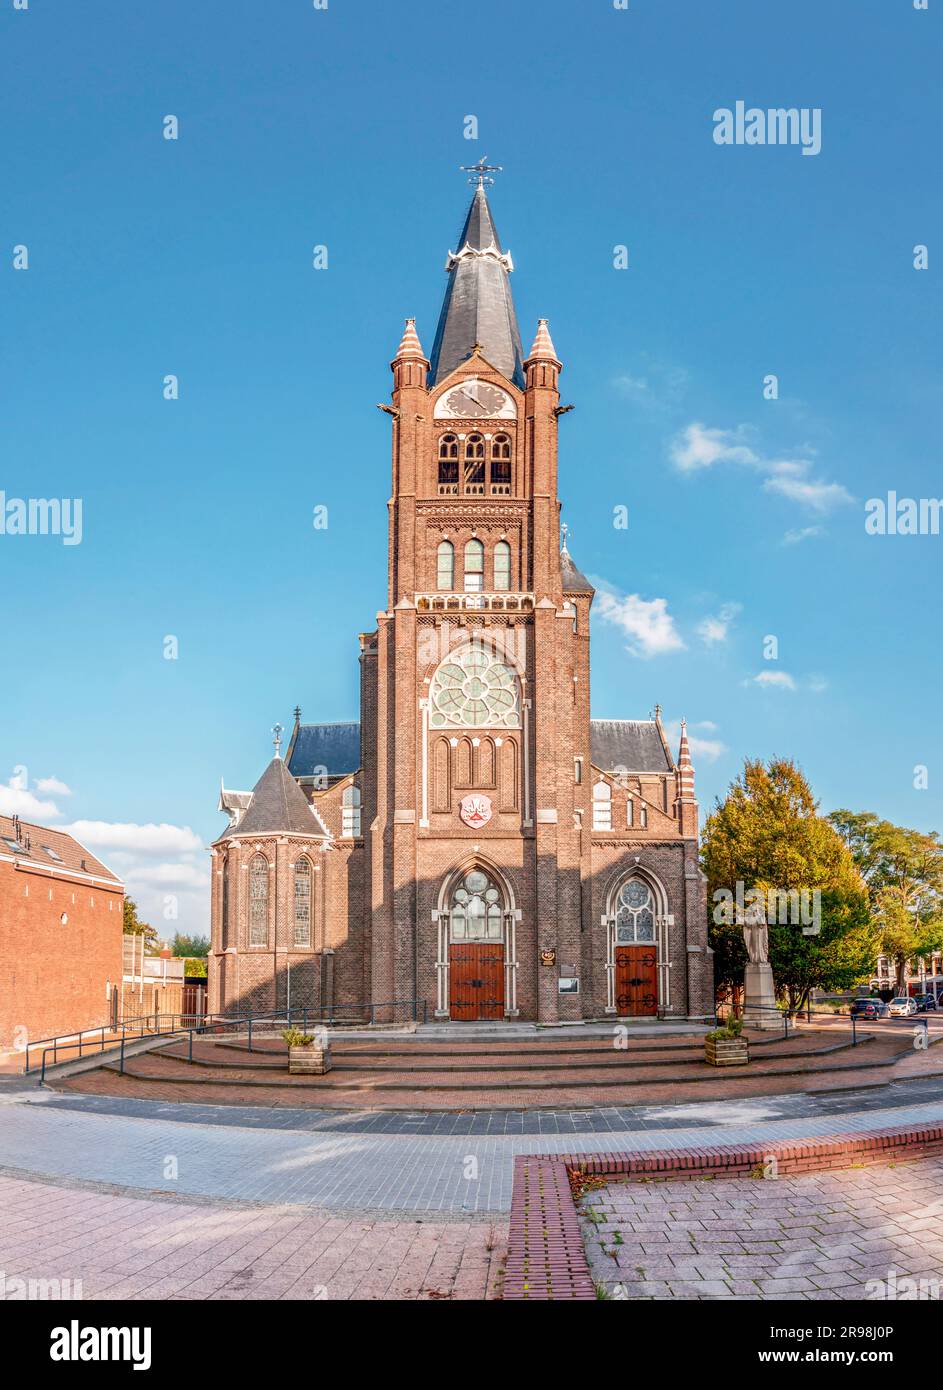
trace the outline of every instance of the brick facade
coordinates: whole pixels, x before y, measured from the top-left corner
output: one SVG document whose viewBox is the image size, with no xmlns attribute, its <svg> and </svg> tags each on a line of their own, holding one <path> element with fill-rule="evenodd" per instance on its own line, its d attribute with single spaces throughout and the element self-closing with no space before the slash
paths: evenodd
<svg viewBox="0 0 943 1390">
<path fill-rule="evenodd" d="M 639 1011 L 618 1003 L 614 959 L 617 894 L 634 875 L 651 894 L 657 979 L 644 1010 L 673 1018 L 713 1012 L 712 962 L 706 939 L 705 889 L 697 857 L 697 810 L 686 740 L 675 762 L 658 718 L 643 729 L 649 752 L 637 762 L 594 762 L 590 699 L 589 613 L 594 591 L 561 547 L 557 468 L 560 364 L 543 320 L 530 354 L 514 380 L 488 360 L 488 343 L 473 342 L 459 365 L 442 375 L 439 342 L 456 340 L 452 319 L 440 328 L 431 366 L 410 320 L 392 367 L 392 479 L 387 600 L 373 631 L 360 636 L 361 683 L 360 766 L 343 776 L 300 779 L 329 836 L 316 842 L 323 916 L 313 951 L 323 962 L 310 972 L 312 1001 L 323 1009 L 367 1001 L 384 1006 L 380 1018 L 455 1017 L 457 944 L 487 905 L 472 894 L 467 919 L 455 892 L 471 870 L 485 874 L 502 930 L 487 939 L 504 953 L 501 1015 L 552 1022 Z M 284 1002 L 271 952 L 278 943 L 278 915 L 267 954 L 238 938 L 221 966 L 220 856 L 234 857 L 242 895 L 245 848 L 216 846 L 210 1007 Z M 480 189 L 466 225 L 461 273 L 499 276 L 496 236 Z M 275 911 L 287 913 L 292 841 L 276 838 L 260 847 L 271 865 Z M 360 835 L 344 838 L 343 792 L 354 785 L 361 796 Z M 470 823 L 466 799 L 477 796 L 488 814 Z M 469 229 L 473 214 L 489 220 L 479 246 Z M 579 992 L 560 992 L 560 979 L 579 980 Z M 609 816 L 593 808 L 602 787 Z M 244 934 L 243 896 L 233 910 Z M 461 718 L 447 710 L 463 700 Z"/>
<path fill-rule="evenodd" d="M 0 1050 L 24 1048 L 27 1042 L 105 1024 L 110 1016 L 112 990 L 121 990 L 124 886 L 109 870 L 64 832 L 0 817 L 0 988 Z"/>
</svg>

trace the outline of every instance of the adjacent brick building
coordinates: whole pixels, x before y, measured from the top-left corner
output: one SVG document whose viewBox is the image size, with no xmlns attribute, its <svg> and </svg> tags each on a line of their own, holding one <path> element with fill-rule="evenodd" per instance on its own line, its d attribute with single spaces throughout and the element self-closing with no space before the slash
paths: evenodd
<svg viewBox="0 0 943 1390">
<path fill-rule="evenodd" d="M 124 884 L 69 833 L 0 816 L 0 1049 L 22 1049 L 28 1041 L 104 1024 L 110 1017 L 112 992 L 121 988 Z"/>
<path fill-rule="evenodd" d="M 210 1008 L 281 1008 L 289 1001 L 325 1011 L 371 1001 L 386 1018 L 497 1019 L 568 1020 L 636 1015 L 699 1016 L 713 1013 L 713 970 L 706 938 L 705 884 L 698 866 L 698 820 L 693 771 L 684 731 L 675 759 L 658 716 L 645 722 L 590 719 L 589 614 L 595 591 L 560 541 L 557 459 L 560 363 L 544 319 L 524 356 L 510 286 L 511 257 L 502 250 L 481 178 L 456 251 L 447 258 L 448 286 L 430 359 L 409 319 L 392 370 L 392 492 L 389 507 L 389 587 L 375 630 L 360 635 L 360 724 L 303 724 L 297 715 L 284 762 L 277 754 L 253 793 L 222 791 L 219 804 L 231 823 L 214 845 Z"/>
</svg>

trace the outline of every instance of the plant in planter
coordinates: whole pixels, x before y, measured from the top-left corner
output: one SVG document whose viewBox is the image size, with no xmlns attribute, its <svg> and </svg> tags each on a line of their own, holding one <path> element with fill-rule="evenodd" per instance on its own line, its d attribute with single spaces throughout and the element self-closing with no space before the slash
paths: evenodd
<svg viewBox="0 0 943 1390">
<path fill-rule="evenodd" d="M 329 1045 L 324 1034 L 320 1040 L 311 1035 L 307 1035 L 295 1027 L 290 1027 L 282 1032 L 282 1037 L 288 1046 L 290 1074 L 322 1075 L 332 1068 Z"/>
<path fill-rule="evenodd" d="M 749 1040 L 742 1035 L 743 1024 L 741 1019 L 731 1017 L 724 1026 L 718 1028 L 705 1035 L 705 1061 L 712 1066 L 732 1066 L 749 1064 Z"/>
</svg>

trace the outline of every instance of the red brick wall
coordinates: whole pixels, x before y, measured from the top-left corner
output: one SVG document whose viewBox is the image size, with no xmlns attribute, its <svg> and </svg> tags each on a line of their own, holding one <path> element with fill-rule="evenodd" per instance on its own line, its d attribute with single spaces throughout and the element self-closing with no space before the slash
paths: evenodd
<svg viewBox="0 0 943 1390">
<path fill-rule="evenodd" d="M 119 889 L 106 889 L 79 878 L 54 876 L 2 861 L 0 865 L 0 1049 L 22 1046 L 26 1041 L 103 1024 L 110 1017 L 110 1002 L 106 997 L 106 984 L 121 985 L 122 970 L 123 892 Z M 60 923 L 63 912 L 69 917 L 66 925 Z"/>
</svg>

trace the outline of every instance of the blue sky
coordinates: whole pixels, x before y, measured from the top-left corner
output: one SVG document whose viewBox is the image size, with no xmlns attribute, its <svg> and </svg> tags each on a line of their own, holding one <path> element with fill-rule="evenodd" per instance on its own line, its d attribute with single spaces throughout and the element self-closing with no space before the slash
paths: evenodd
<svg viewBox="0 0 943 1390">
<path fill-rule="evenodd" d="M 389 360 L 409 314 L 429 350 L 453 247 L 470 192 L 456 167 L 485 155 L 504 166 L 491 205 L 517 268 L 512 280 L 526 348 L 544 315 L 564 363 L 560 485 L 574 558 L 601 586 L 594 636 L 593 711 L 598 717 L 646 717 L 658 700 L 669 723 L 689 718 L 704 812 L 749 755 L 798 757 L 826 807 L 849 804 L 929 829 L 943 825 L 938 598 L 942 536 L 866 536 L 863 503 L 873 496 L 943 496 L 940 462 L 940 5 L 918 12 L 909 0 L 780 3 L 631 0 L 625 12 L 601 0 L 396 4 L 164 0 L 160 5 L 4 0 L 0 14 L 0 104 L 7 133 L 0 255 L 4 346 L 0 488 L 9 497 L 82 497 L 84 539 L 0 536 L 0 583 L 6 596 L 0 731 L 0 803 L 33 818 L 80 824 L 163 930 L 202 928 L 218 785 L 252 786 L 270 754 L 272 722 L 357 717 L 357 638 L 385 600 L 389 422 L 373 405 L 389 396 Z M 712 114 L 735 104 L 821 108 L 822 148 L 716 145 Z M 164 893 L 180 897 L 179 923 L 159 921 Z M 29 246 L 29 271 L 12 270 L 13 246 Z M 929 270 L 913 269 L 914 245 L 929 245 Z M 312 269 L 313 245 L 328 246 L 329 269 Z M 162 399 L 167 373 L 180 378 L 179 400 Z M 779 400 L 763 399 L 766 374 L 779 376 Z M 179 140 L 162 138 L 165 115 L 178 116 Z M 615 246 L 628 246 L 628 270 L 613 269 Z M 928 766 L 928 789 L 913 788 L 915 765 Z M 166 635 L 179 639 L 179 659 L 163 659 Z M 779 660 L 764 660 L 765 636 L 778 638 Z M 311 527 L 317 505 L 328 506 L 327 530 Z M 477 116 L 479 139 L 463 139 L 466 116 Z M 628 507 L 628 529 L 612 526 L 617 506 Z"/>
</svg>

